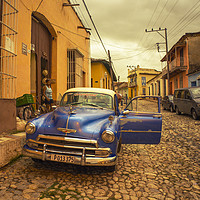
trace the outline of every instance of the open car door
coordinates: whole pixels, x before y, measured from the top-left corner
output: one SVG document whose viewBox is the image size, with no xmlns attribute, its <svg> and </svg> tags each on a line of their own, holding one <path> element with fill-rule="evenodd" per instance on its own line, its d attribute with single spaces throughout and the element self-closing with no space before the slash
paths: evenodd
<svg viewBox="0 0 200 200">
<path fill-rule="evenodd" d="M 120 128 L 122 139 L 122 143 L 125 144 L 157 144 L 160 142 L 162 126 L 162 116 L 160 112 L 160 97 L 156 96 L 139 96 L 132 99 L 120 116 Z"/>
</svg>

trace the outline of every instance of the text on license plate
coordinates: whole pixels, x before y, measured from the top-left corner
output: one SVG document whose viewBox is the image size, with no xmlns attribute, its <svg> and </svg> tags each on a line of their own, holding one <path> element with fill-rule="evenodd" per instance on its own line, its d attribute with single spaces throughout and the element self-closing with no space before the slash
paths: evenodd
<svg viewBox="0 0 200 200">
<path fill-rule="evenodd" d="M 53 154 L 51 156 L 51 160 L 54 161 L 61 162 L 74 163 L 75 158 L 74 157 L 74 156 L 59 155 Z"/>
</svg>

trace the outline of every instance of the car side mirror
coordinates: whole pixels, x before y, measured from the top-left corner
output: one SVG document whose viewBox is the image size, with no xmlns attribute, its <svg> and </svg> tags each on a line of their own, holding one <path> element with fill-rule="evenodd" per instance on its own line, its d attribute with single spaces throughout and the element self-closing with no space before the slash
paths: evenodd
<svg viewBox="0 0 200 200">
<path fill-rule="evenodd" d="M 53 105 L 52 108 L 54 110 L 58 107 L 55 105 Z"/>
<path fill-rule="evenodd" d="M 126 115 L 130 113 L 130 111 L 129 110 L 125 110 L 121 113 L 124 115 Z"/>
</svg>

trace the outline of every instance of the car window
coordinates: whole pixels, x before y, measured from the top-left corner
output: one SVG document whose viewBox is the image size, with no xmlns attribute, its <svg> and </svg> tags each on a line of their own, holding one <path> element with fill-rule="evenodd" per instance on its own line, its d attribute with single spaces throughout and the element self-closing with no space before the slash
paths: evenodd
<svg viewBox="0 0 200 200">
<path fill-rule="evenodd" d="M 181 98 L 181 92 L 183 91 L 177 91 L 177 98 Z"/>
<path fill-rule="evenodd" d="M 191 95 L 189 91 L 187 90 L 185 94 L 185 99 L 191 99 Z"/>
<path fill-rule="evenodd" d="M 185 90 L 181 91 L 180 96 L 181 99 L 184 99 L 185 97 L 185 91 L 183 91 Z"/>
<path fill-rule="evenodd" d="M 178 98 L 178 91 L 175 91 L 174 93 L 174 97 L 177 98 Z"/>
<path fill-rule="evenodd" d="M 78 105 L 90 106 L 97 107 L 101 107 L 109 109 L 114 109 L 113 106 L 113 100 L 112 96 L 111 96 L 107 94 L 94 93 L 88 92 L 69 92 L 71 93 L 66 93 L 63 97 L 61 101 L 61 106 Z"/>
<path fill-rule="evenodd" d="M 142 98 L 133 99 L 127 107 L 126 109 L 131 110 L 129 111 L 142 112 L 158 112 L 158 98 L 148 97 L 140 97 Z"/>
</svg>

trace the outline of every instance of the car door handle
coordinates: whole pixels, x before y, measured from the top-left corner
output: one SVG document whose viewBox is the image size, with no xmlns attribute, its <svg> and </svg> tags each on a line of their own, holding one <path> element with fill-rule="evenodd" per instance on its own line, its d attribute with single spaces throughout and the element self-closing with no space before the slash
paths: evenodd
<svg viewBox="0 0 200 200">
<path fill-rule="evenodd" d="M 161 118 L 163 116 L 161 115 L 153 115 L 153 118 Z"/>
</svg>

